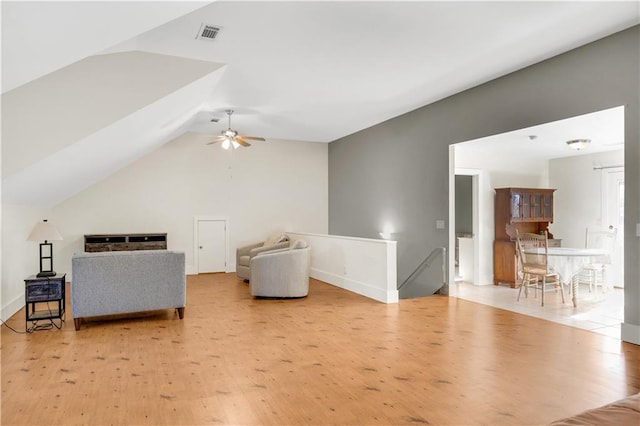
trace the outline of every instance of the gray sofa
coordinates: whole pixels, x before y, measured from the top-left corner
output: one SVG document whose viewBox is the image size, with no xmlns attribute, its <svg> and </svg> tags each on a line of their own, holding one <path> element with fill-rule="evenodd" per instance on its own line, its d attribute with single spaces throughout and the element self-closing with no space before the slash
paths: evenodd
<svg viewBox="0 0 640 426">
<path fill-rule="evenodd" d="M 74 254 L 72 258 L 71 296 L 72 310 L 76 331 L 80 328 L 83 319 L 89 317 L 166 309 L 177 309 L 179 318 L 183 318 L 186 301 L 185 255 L 183 252 L 163 250 L 141 250 Z"/>
<path fill-rule="evenodd" d="M 236 273 L 239 278 L 245 281 L 249 281 L 251 277 L 250 264 L 252 258 L 261 253 L 269 251 L 277 250 L 289 247 L 289 239 L 286 234 L 278 233 L 270 236 L 265 241 L 252 244 L 237 248 L 236 253 Z"/>
<path fill-rule="evenodd" d="M 605 426 L 640 425 L 640 393 L 638 393 L 603 406 L 587 410 L 577 415 L 552 422 L 549 426 L 577 426 L 582 425 L 586 426 L 593 425 Z"/>
<path fill-rule="evenodd" d="M 280 298 L 294 298 L 307 296 L 309 288 L 310 258 L 310 249 L 304 240 L 298 240 L 291 243 L 290 248 L 260 253 L 251 259 L 251 277 L 249 285 L 251 295 L 255 297 Z"/>
</svg>

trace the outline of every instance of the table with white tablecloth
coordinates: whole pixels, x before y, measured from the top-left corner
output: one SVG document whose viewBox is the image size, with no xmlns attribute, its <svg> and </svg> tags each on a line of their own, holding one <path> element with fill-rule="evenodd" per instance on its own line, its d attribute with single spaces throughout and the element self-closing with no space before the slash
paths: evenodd
<svg viewBox="0 0 640 426">
<path fill-rule="evenodd" d="M 602 249 L 551 247 L 547 249 L 547 261 L 549 266 L 552 271 L 558 273 L 562 282 L 571 287 L 573 306 L 577 307 L 577 288 L 578 282 L 575 278 L 580 272 L 585 265 L 595 263 L 609 263 L 608 254 Z M 525 253 L 539 254 L 544 253 L 544 248 L 530 248 L 525 250 Z"/>
</svg>

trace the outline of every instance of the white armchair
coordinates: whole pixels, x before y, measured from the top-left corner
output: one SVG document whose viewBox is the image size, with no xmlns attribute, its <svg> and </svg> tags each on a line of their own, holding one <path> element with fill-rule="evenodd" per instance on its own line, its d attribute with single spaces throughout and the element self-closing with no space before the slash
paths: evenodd
<svg viewBox="0 0 640 426">
<path fill-rule="evenodd" d="M 251 259 L 250 271 L 251 275 L 249 287 L 252 296 L 259 297 L 291 298 L 307 296 L 309 287 L 310 249 L 304 240 L 297 240 L 287 249 L 265 252 L 257 255 Z"/>
<path fill-rule="evenodd" d="M 250 262 L 252 258 L 261 253 L 274 250 L 277 250 L 289 247 L 289 237 L 285 234 L 279 233 L 271 236 L 264 241 L 237 248 L 236 253 L 236 273 L 239 278 L 249 282 L 251 276 L 250 267 Z"/>
</svg>

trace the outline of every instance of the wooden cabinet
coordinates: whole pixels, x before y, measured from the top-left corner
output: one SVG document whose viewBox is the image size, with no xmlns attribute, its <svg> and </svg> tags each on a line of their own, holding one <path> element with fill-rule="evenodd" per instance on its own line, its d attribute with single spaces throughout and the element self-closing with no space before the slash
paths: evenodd
<svg viewBox="0 0 640 426">
<path fill-rule="evenodd" d="M 158 233 L 156 234 L 113 234 L 85 235 L 84 240 L 85 252 L 120 251 L 145 250 L 158 250 L 167 249 L 167 233 Z"/>
<path fill-rule="evenodd" d="M 512 188 L 506 188 L 502 197 L 509 197 L 510 217 L 511 222 L 553 222 L 553 189 L 534 189 Z"/>
<path fill-rule="evenodd" d="M 515 288 L 518 284 L 517 273 L 517 263 L 515 243 L 516 231 L 521 232 L 540 233 L 548 230 L 548 225 L 553 222 L 553 194 L 556 189 L 538 188 L 497 188 L 495 198 L 495 212 L 494 271 L 494 285 L 503 283 Z M 553 235 L 549 234 L 549 246 L 561 246 L 560 240 L 554 239 Z"/>
<path fill-rule="evenodd" d="M 498 285 L 501 283 L 509 284 L 512 288 L 516 286 L 517 279 L 517 263 L 515 243 L 512 241 L 504 241 L 494 240 L 494 284 Z"/>
</svg>

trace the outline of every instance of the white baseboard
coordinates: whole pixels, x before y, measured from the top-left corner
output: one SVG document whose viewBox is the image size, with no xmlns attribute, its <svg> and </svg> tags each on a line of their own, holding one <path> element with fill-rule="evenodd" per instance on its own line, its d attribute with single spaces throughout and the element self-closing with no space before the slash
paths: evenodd
<svg viewBox="0 0 640 426">
<path fill-rule="evenodd" d="M 0 315 L 3 321 L 5 321 L 13 316 L 17 312 L 25 306 L 25 302 L 24 293 L 15 298 L 3 307 L 2 308 Z"/>
<path fill-rule="evenodd" d="M 186 267 L 185 274 L 188 275 L 197 275 L 200 274 L 196 271 L 194 266 L 191 266 L 187 265 Z M 225 269 L 224 273 L 236 273 L 235 268 L 231 269 Z"/>
<path fill-rule="evenodd" d="M 633 344 L 640 345 L 640 326 L 638 325 L 626 323 L 621 323 L 621 340 Z"/>
<path fill-rule="evenodd" d="M 350 279 L 346 277 L 312 268 L 311 267 L 310 275 L 312 278 L 320 280 L 344 289 L 384 303 L 398 303 L 398 291 L 385 291 L 385 290 L 373 287 L 365 283 Z"/>
</svg>

